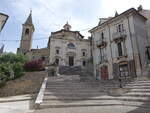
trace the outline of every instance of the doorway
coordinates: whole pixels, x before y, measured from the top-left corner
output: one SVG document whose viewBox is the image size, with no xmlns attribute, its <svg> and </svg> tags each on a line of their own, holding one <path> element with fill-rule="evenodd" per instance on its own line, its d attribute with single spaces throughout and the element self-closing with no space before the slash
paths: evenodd
<svg viewBox="0 0 150 113">
<path fill-rule="evenodd" d="M 73 56 L 69 56 L 69 66 L 73 66 L 74 64 L 74 57 Z"/>
<path fill-rule="evenodd" d="M 108 66 L 102 66 L 100 70 L 101 70 L 101 79 L 104 80 L 108 79 Z"/>
</svg>

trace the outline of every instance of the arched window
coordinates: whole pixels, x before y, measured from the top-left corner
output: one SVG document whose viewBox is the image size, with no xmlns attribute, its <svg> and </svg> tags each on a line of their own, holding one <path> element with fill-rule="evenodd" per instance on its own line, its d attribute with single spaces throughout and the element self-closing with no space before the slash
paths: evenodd
<svg viewBox="0 0 150 113">
<path fill-rule="evenodd" d="M 68 46 L 69 49 L 74 49 L 75 47 L 76 46 L 72 43 L 69 43 Z"/>
<path fill-rule="evenodd" d="M 28 35 L 29 33 L 29 29 L 26 29 L 25 31 L 25 35 Z"/>
</svg>

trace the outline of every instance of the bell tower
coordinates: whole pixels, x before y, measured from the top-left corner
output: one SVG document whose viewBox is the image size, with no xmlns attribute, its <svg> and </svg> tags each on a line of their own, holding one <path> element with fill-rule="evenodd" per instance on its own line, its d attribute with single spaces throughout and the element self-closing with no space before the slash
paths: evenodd
<svg viewBox="0 0 150 113">
<path fill-rule="evenodd" d="M 34 30 L 34 26 L 32 22 L 32 11 L 30 11 L 30 13 L 27 19 L 23 25 L 21 26 L 23 26 L 21 39 L 20 46 L 17 51 L 17 53 L 20 53 L 25 54 L 26 52 L 31 50 L 32 46 L 32 39 L 33 33 L 35 29 Z"/>
</svg>

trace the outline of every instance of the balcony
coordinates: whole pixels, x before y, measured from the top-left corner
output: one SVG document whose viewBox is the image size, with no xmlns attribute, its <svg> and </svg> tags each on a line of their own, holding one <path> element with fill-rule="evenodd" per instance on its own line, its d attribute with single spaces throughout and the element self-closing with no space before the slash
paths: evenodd
<svg viewBox="0 0 150 113">
<path fill-rule="evenodd" d="M 102 40 L 103 39 L 96 41 L 96 46 L 99 48 L 103 48 L 107 46 L 106 38 L 105 38 Z"/>
<path fill-rule="evenodd" d="M 103 55 L 105 56 L 99 56 L 100 61 L 98 62 L 101 64 L 108 62 L 107 55 Z"/>
<path fill-rule="evenodd" d="M 121 32 L 114 32 L 112 36 L 114 41 L 123 40 L 124 40 L 127 35 L 126 30 L 122 30 Z"/>
</svg>

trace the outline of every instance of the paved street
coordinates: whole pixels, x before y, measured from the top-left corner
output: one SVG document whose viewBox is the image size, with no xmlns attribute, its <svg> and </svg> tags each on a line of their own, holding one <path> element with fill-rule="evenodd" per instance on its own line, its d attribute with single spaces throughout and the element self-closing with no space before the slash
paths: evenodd
<svg viewBox="0 0 150 113">
<path fill-rule="evenodd" d="M 17 96 L 14 96 L 10 97 L 0 98 L 0 113 L 30 113 L 34 111 L 30 110 L 33 104 L 33 101 L 31 95 L 21 95 Z"/>
</svg>

